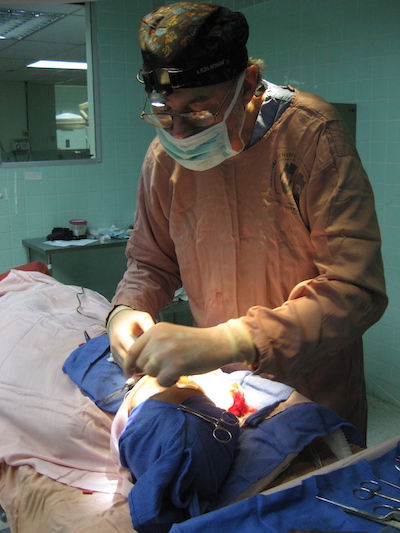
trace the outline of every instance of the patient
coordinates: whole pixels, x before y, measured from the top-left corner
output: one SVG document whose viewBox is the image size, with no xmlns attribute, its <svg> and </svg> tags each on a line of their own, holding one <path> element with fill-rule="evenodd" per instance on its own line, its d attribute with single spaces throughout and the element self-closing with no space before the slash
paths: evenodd
<svg viewBox="0 0 400 533">
<path fill-rule="evenodd" d="M 118 365 L 110 360 L 109 338 L 105 335 L 92 339 L 74 351 L 66 361 L 63 368 L 84 393 L 109 413 L 116 413 L 111 428 L 111 447 L 116 463 L 124 467 L 120 474 L 124 481 L 122 492 L 128 499 L 132 524 L 139 533 L 170 531 L 171 525 L 258 493 L 272 482 L 305 447 L 316 439 L 336 431 L 345 431 L 350 443 L 359 443 L 359 433 L 336 414 L 304 398 L 289 386 L 260 377 L 248 370 L 216 371 L 206 374 L 181 378 L 173 387 L 166 389 L 160 386 L 154 377 L 143 376 L 121 402 L 120 390 L 126 379 Z M 237 419 L 223 410 L 231 410 L 233 405 L 242 408 L 238 414 L 245 422 L 240 428 Z M 243 396 L 244 404 L 236 401 L 236 391 Z M 116 405 L 106 399 L 117 393 Z M 248 416 L 246 409 L 256 411 Z"/>
<path fill-rule="evenodd" d="M 133 527 L 139 532 L 167 532 L 173 524 L 210 511 L 215 506 L 218 494 L 233 464 L 235 448 L 239 435 L 239 422 L 236 416 L 216 406 L 198 385 L 190 379 L 182 377 L 177 384 L 169 388 L 160 387 L 154 378 L 145 375 L 127 396 L 117 415 L 116 423 L 122 432 L 119 438 L 119 453 L 121 464 L 132 472 L 135 482 L 129 493 L 128 498 Z"/>
<path fill-rule="evenodd" d="M 121 404 L 121 394 L 115 402 L 104 403 L 105 398 L 121 388 L 126 379 L 119 367 L 110 360 L 109 339 L 104 333 L 104 323 L 110 304 L 97 293 L 80 287 L 64 285 L 47 275 L 14 270 L 1 283 L 0 420 L 7 431 L 0 432 L 0 456 L 10 473 L 17 469 L 19 477 L 14 479 L 13 490 L 0 487 L 1 504 L 5 510 L 25 508 L 23 520 L 28 520 L 27 531 L 55 531 L 61 528 L 43 526 L 44 520 L 60 521 L 70 531 L 100 531 L 128 531 L 133 521 L 136 531 L 166 531 L 173 523 L 213 508 L 218 493 L 217 508 L 260 492 L 274 481 L 295 455 L 316 438 L 342 427 L 350 443 L 359 443 L 359 438 L 348 424 L 332 412 L 302 398 L 291 387 L 262 378 L 249 371 L 227 373 L 220 370 L 209 375 L 193 376 L 193 380 L 186 379 L 166 391 L 150 378 L 141 379 Z M 232 405 L 231 384 L 237 384 L 247 403 L 259 410 L 247 418 L 237 445 L 239 428 L 222 413 Z M 38 480 L 48 495 L 29 513 L 25 510 L 32 507 L 32 491 L 19 490 L 28 466 L 43 476 Z M 55 501 L 64 484 L 69 496 L 74 487 L 77 502 L 72 529 L 65 524 L 64 502 Z M 118 457 L 117 466 L 110 453 L 110 430 Z M 81 502 L 82 491 L 94 492 L 93 498 L 84 497 L 86 508 Z M 128 497 L 133 513 L 130 519 L 126 503 L 119 495 Z M 135 487 L 126 481 L 133 478 L 130 469 L 138 480 Z M 56 485 L 42 485 L 44 477 Z M 116 523 L 128 524 L 128 528 L 117 528 Z M 91 340 L 83 344 L 85 331 Z M 40 526 L 32 528 L 32 516 Z M 119 459 L 127 467 L 121 472 Z M 214 439 L 216 425 L 225 429 L 217 432 Z"/>
</svg>

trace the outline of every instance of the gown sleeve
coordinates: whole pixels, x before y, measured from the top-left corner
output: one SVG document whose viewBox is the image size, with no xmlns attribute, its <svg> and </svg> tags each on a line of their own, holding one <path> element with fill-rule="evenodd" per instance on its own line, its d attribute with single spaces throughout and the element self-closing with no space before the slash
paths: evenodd
<svg viewBox="0 0 400 533">
<path fill-rule="evenodd" d="M 312 248 L 312 258 L 318 274 L 311 279 L 306 279 L 294 286 L 285 302 L 274 309 L 257 306 L 250 308 L 243 320 L 249 328 L 260 356 L 258 372 L 265 372 L 278 380 L 286 382 L 313 370 L 358 338 L 381 317 L 387 305 L 387 300 L 381 253 L 381 238 L 375 210 L 373 193 L 369 181 L 350 137 L 343 134 L 343 128 L 339 121 L 330 121 L 326 126 L 319 139 L 310 176 L 298 199 L 298 207 L 303 220 L 309 229 Z"/>
</svg>

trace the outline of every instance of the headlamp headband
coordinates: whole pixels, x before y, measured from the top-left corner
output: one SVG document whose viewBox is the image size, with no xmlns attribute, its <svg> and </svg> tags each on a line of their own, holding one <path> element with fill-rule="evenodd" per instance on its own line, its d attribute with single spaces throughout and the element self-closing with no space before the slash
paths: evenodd
<svg viewBox="0 0 400 533">
<path fill-rule="evenodd" d="M 145 84 L 146 93 L 156 92 L 169 94 L 175 89 L 182 88 L 190 88 L 210 85 L 223 82 L 232 79 L 246 68 L 248 61 L 248 55 L 246 47 L 242 47 L 229 56 L 200 67 L 185 68 L 162 67 L 151 69 L 145 66 L 139 72 L 137 76 L 138 81 Z"/>
</svg>

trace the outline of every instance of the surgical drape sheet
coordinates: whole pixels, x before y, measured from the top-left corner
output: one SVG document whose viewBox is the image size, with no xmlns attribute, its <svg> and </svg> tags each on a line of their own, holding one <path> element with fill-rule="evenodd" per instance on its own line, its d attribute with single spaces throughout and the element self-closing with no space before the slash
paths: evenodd
<svg viewBox="0 0 400 533">
<path fill-rule="evenodd" d="M 315 496 L 320 495 L 338 502 L 371 512 L 374 506 L 387 502 L 378 498 L 371 500 L 358 500 L 352 493 L 353 489 L 359 487 L 361 482 L 365 480 L 382 478 L 395 484 L 398 484 L 398 471 L 394 469 L 395 448 L 381 457 L 368 462 L 364 461 L 320 476 L 316 475 L 303 481 L 301 485 L 269 495 L 258 495 L 241 502 L 184 523 L 172 526 L 171 533 L 202 533 L 207 530 L 216 533 L 224 533 L 228 531 L 239 531 L 243 533 L 253 533 L 259 531 L 266 533 L 283 533 L 292 528 L 308 531 L 331 532 L 349 531 L 375 533 L 381 530 L 383 526 L 348 514 L 341 509 L 328 503 L 316 500 Z M 385 493 L 399 496 L 399 490 L 385 486 Z"/>
<path fill-rule="evenodd" d="M 111 418 L 98 408 L 92 400 L 85 396 L 62 370 L 62 365 L 69 354 L 85 340 L 84 330 L 93 338 L 105 332 L 104 323 L 110 306 L 105 298 L 93 291 L 79 287 L 63 285 L 45 274 L 13 270 L 0 284 L 0 459 L 13 466 L 29 464 L 39 473 L 66 484 L 83 489 L 112 493 L 120 491 L 122 480 L 118 466 L 113 462 L 110 451 Z"/>
<path fill-rule="evenodd" d="M 256 412 L 249 416 L 241 430 L 234 462 L 225 482 L 221 488 L 217 503 L 219 507 L 232 502 L 259 481 L 279 473 L 288 459 L 293 457 L 316 438 L 324 436 L 338 429 L 342 429 L 350 442 L 360 445 L 361 441 L 358 431 L 330 410 L 310 402 L 305 398 L 300 397 L 297 404 L 285 408 L 285 403 L 295 391 L 290 387 L 258 376 L 249 371 L 236 371 L 226 375 L 221 371 L 210 376 L 210 398 L 217 402 L 212 395 L 216 386 L 227 391 L 235 384 L 239 386 L 247 402 L 256 408 Z M 63 367 L 90 398 L 101 406 L 105 392 L 102 381 L 111 375 L 113 380 L 124 378 L 121 370 L 113 363 L 108 362 L 107 337 L 93 339 L 73 352 Z M 115 444 L 119 438 L 115 428 L 123 428 L 128 421 L 128 414 L 122 407 L 113 423 Z M 207 391 L 207 376 L 193 376 Z M 157 432 L 152 435 L 154 441 L 160 440 L 160 445 L 167 438 Z M 268 418 L 277 405 L 282 405 L 282 412 Z M 123 398 L 119 396 L 114 403 L 121 403 Z M 154 484 L 164 482 L 154 478 Z M 230 404 L 218 406 L 228 409 Z M 119 449 L 115 449 L 116 456 Z"/>
</svg>

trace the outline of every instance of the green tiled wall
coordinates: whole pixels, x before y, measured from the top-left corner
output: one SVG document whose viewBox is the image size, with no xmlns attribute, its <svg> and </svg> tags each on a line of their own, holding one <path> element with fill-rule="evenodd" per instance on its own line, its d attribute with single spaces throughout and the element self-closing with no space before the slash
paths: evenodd
<svg viewBox="0 0 400 533">
<path fill-rule="evenodd" d="M 400 0 L 220 0 L 222 5 L 243 11 L 249 20 L 251 31 L 249 47 L 251 56 L 263 58 L 267 64 L 266 78 L 277 84 L 289 83 L 303 90 L 313 92 L 332 102 L 357 103 L 357 146 L 374 188 L 383 241 L 383 251 L 390 305 L 383 318 L 365 336 L 366 368 L 369 392 L 400 405 L 400 94 Z M 93 227 L 131 224 L 135 208 L 135 191 L 141 163 L 147 146 L 153 134 L 150 127 L 138 119 L 144 96 L 142 88 L 135 80 L 140 64 L 136 33 L 139 18 L 154 7 L 172 1 L 124 0 L 101 0 L 97 3 L 103 162 L 96 165 L 42 167 L 43 179 L 39 181 L 26 181 L 24 175 L 25 169 L 0 169 L 0 194 L 7 188 L 10 199 L 0 201 L 0 272 L 27 260 L 20 239 L 45 235 L 55 226 L 67 224 L 71 217 L 85 217 Z M 14 201 L 15 184 L 18 192 L 18 206 Z"/>
<path fill-rule="evenodd" d="M 4 195 L 0 202 L 0 273 L 27 261 L 26 251 L 21 244 L 21 239 L 45 236 L 56 226 L 67 226 L 70 218 L 86 218 L 90 228 L 108 227 L 113 224 L 122 228 L 132 224 L 135 210 L 136 188 L 141 164 L 148 144 L 155 132 L 147 125 L 143 125 L 138 117 L 144 100 L 143 88 L 136 82 L 136 74 L 140 67 L 140 54 L 137 49 L 137 39 L 136 30 L 139 18 L 149 9 L 149 2 L 114 0 L 96 1 L 99 54 L 100 112 L 103 162 L 95 164 L 31 167 L 0 168 L 0 193 Z M 42 172 L 42 180 L 26 180 L 26 173 L 31 171 Z"/>
</svg>

